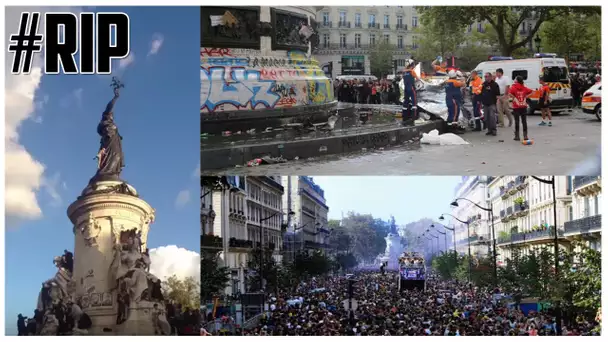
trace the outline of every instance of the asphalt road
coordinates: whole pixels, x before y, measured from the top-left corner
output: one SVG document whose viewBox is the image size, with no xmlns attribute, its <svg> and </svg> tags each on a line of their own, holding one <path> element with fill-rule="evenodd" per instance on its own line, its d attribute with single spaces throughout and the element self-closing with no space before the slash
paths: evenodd
<svg viewBox="0 0 608 342">
<path fill-rule="evenodd" d="M 516 174 L 559 175 L 573 174 L 576 170 L 579 175 L 593 173 L 598 171 L 579 171 L 584 164 L 599 164 L 599 152 L 601 144 L 601 123 L 592 115 L 585 114 L 579 110 L 575 110 L 569 114 L 564 114 L 554 117 L 552 127 L 537 126 L 541 120 L 540 115 L 528 116 L 529 130 L 529 137 L 534 140 L 534 145 L 526 146 L 517 141 L 513 141 L 513 128 L 499 128 L 498 137 L 487 137 L 484 132 L 468 132 L 462 136 L 471 145 L 449 146 L 422 145 L 418 148 L 395 148 L 388 150 L 357 153 L 349 155 L 333 156 L 315 159 L 292 161 L 286 163 L 253 167 L 238 167 L 221 171 L 225 174 L 259 175 L 263 174 L 286 175 L 496 175 Z"/>
</svg>

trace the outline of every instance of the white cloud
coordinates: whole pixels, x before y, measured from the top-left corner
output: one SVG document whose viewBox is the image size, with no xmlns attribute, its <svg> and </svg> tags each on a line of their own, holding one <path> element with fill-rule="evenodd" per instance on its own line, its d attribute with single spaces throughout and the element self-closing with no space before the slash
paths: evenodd
<svg viewBox="0 0 608 342">
<path fill-rule="evenodd" d="M 124 71 L 124 69 L 125 69 L 135 61 L 135 56 L 133 52 L 130 52 L 128 56 L 124 58 L 119 60 L 118 67 L 119 71 Z"/>
<path fill-rule="evenodd" d="M 197 165 L 192 174 L 192 178 L 200 178 L 201 174 L 200 173 L 200 165 L 201 164 Z"/>
<path fill-rule="evenodd" d="M 23 220 L 34 220 L 42 217 L 42 212 L 36 194 L 44 184 L 43 176 L 45 169 L 44 165 L 35 159 L 20 142 L 19 129 L 23 122 L 29 119 L 42 123 L 42 118 L 36 114 L 36 109 L 40 111 L 49 100 L 48 96 L 44 96 L 40 99 L 35 96 L 41 82 L 43 57 L 39 54 L 33 57 L 32 69 L 30 75 L 13 75 L 9 73 L 5 73 L 5 170 L 6 174 L 5 183 L 5 208 L 7 220 L 7 225 L 14 225 Z M 55 7 L 7 7 L 5 12 L 6 30 L 5 37 L 8 41 L 9 35 L 19 24 L 21 11 L 41 11 L 41 22 L 47 10 L 79 12 L 81 8 Z M 9 70 L 14 56 L 5 49 L 5 70 Z M 40 27 L 44 27 L 44 23 L 40 22 Z"/>
<path fill-rule="evenodd" d="M 62 203 L 62 198 L 59 192 L 59 188 L 66 183 L 61 181 L 61 177 L 59 172 L 55 172 L 52 177 L 43 177 L 42 181 L 42 185 L 49 197 L 51 197 L 51 205 L 56 206 L 60 206 Z"/>
<path fill-rule="evenodd" d="M 152 35 L 152 40 L 150 44 L 150 49 L 148 53 L 148 56 L 154 55 L 158 53 L 163 44 L 164 40 L 164 36 L 160 33 L 156 33 Z"/>
<path fill-rule="evenodd" d="M 73 106 L 80 108 L 82 107 L 82 100 L 83 88 L 77 88 L 72 91 L 63 97 L 60 102 L 60 106 L 65 109 L 69 108 Z"/>
<path fill-rule="evenodd" d="M 200 280 L 200 257 L 198 253 L 173 245 L 169 245 L 151 249 L 149 254 L 150 254 L 151 261 L 150 272 L 161 280 L 164 280 L 173 275 L 176 275 L 178 279 L 184 279 L 188 277 L 192 277 L 197 280 Z"/>
<path fill-rule="evenodd" d="M 190 200 L 190 191 L 188 190 L 181 190 L 178 194 L 175 201 L 175 206 L 178 208 L 180 208 L 186 205 Z"/>
</svg>

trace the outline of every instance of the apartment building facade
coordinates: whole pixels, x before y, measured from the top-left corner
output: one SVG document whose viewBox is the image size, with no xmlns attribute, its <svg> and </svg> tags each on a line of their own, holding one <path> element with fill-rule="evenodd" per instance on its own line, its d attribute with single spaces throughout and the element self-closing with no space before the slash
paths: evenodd
<svg viewBox="0 0 608 342">
<path fill-rule="evenodd" d="M 491 229 L 491 222 L 489 212 L 481 209 L 474 204 L 476 204 L 483 208 L 490 208 L 490 203 L 488 200 L 488 183 L 493 178 L 486 176 L 464 176 L 463 180 L 455 192 L 455 199 L 464 198 L 457 201 L 458 206 L 453 207 L 451 214 L 461 220 L 469 223 L 467 232 L 467 225 L 449 217 L 451 225 L 456 228 L 456 248 L 458 253 L 463 255 L 468 254 L 469 240 L 471 248 L 471 254 L 475 256 L 483 256 L 489 253 L 489 247 L 492 240 Z"/>
<path fill-rule="evenodd" d="M 201 188 L 201 249 L 205 252 L 215 252 L 220 254 L 220 266 L 230 268 L 230 280 L 225 290 L 225 294 L 246 293 L 246 281 L 249 257 L 254 248 L 261 245 L 274 251 L 273 256 L 276 262 L 281 262 L 283 212 L 282 207 L 283 188 L 280 183 L 280 177 L 258 177 L 228 176 L 227 184 L 219 189 Z"/>
<path fill-rule="evenodd" d="M 313 53 L 315 57 L 322 65 L 333 61 L 333 78 L 338 75 L 361 75 L 370 74 L 370 51 L 381 42 L 385 42 L 395 46 L 393 59 L 397 61 L 399 67 L 405 67 L 405 60 L 411 56 L 417 45 L 415 30 L 419 24 L 419 17 L 414 6 L 324 6 L 317 11 L 316 20 L 318 24 L 319 45 Z"/>
<path fill-rule="evenodd" d="M 329 242 L 330 232 L 327 227 L 329 206 L 327 206 L 323 189 L 319 185 L 315 184 L 311 177 L 301 176 L 282 176 L 281 183 L 285 189 L 282 204 L 286 212 L 293 212 L 294 215 L 284 237 L 284 261 L 291 262 L 297 252 L 304 251 L 310 252 L 317 250 L 325 252 L 329 249 Z"/>
<path fill-rule="evenodd" d="M 399 68 L 405 67 L 405 60 L 411 57 L 419 46 L 420 33 L 418 29 L 420 25 L 420 15 L 414 6 L 318 6 L 315 20 L 318 24 L 319 45 L 312 53 L 322 66 L 332 62 L 333 68 L 332 78 L 341 75 L 367 75 L 371 73 L 370 62 L 370 51 L 381 42 L 385 42 L 394 46 L 393 58 Z M 518 34 L 522 36 L 529 36 L 536 21 L 534 15 L 522 21 Z M 467 35 L 476 32 L 485 32 L 486 24 L 477 22 L 469 25 L 466 29 Z M 532 40 L 527 47 L 532 50 Z"/>
</svg>

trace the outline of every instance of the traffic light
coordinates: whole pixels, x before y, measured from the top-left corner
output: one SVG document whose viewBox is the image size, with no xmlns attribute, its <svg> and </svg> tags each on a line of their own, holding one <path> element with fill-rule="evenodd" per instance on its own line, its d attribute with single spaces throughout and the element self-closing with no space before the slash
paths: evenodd
<svg viewBox="0 0 608 342">
<path fill-rule="evenodd" d="M 328 72 L 330 76 L 331 79 L 333 76 L 333 61 L 330 61 L 328 64 Z"/>
<path fill-rule="evenodd" d="M 394 60 L 393 63 L 394 72 L 396 75 L 397 70 L 397 66 L 398 66 L 397 60 Z"/>
</svg>

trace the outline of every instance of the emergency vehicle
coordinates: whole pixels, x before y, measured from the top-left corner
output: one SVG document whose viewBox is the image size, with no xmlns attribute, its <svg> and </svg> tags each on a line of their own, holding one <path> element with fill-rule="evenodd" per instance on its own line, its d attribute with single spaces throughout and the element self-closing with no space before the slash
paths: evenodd
<svg viewBox="0 0 608 342">
<path fill-rule="evenodd" d="M 594 114 L 601 122 L 601 84 L 602 83 L 598 82 L 589 89 L 583 94 L 582 103 L 582 108 L 583 112 L 589 114 Z"/>
<path fill-rule="evenodd" d="M 514 59 L 511 57 L 490 57 L 488 61 L 480 63 L 475 69 L 481 76 L 487 72 L 494 74 L 498 68 L 503 69 L 504 75 L 513 81 L 518 76 L 522 76 L 524 80 L 524 85 L 534 91 L 530 97 L 528 114 L 532 114 L 534 111 L 539 110 L 540 85 L 539 78 L 541 77 L 551 89 L 550 97 L 551 101 L 549 107 L 554 114 L 558 113 L 564 110 L 571 109 L 572 105 L 571 84 L 570 86 L 568 67 L 565 59 L 556 57 L 556 54 L 544 54 L 535 54 L 534 58 Z"/>
</svg>

